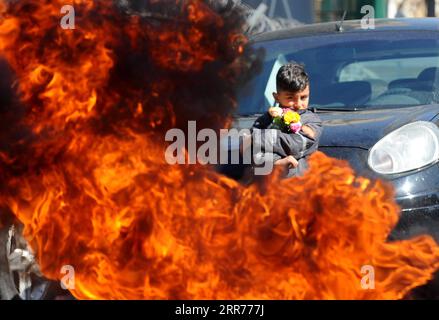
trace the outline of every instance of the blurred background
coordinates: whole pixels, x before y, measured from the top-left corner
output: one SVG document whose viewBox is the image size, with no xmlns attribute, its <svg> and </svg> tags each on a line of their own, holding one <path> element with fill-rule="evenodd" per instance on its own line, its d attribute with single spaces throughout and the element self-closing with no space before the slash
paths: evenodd
<svg viewBox="0 0 439 320">
<path fill-rule="evenodd" d="M 439 0 L 205 0 L 214 8 L 223 13 L 236 7 L 242 7 L 246 13 L 248 23 L 247 34 L 253 34 L 297 26 L 305 24 L 334 21 L 339 21 L 346 10 L 346 20 L 363 18 L 366 15 L 361 13 L 361 8 L 366 5 L 370 5 L 374 7 L 375 13 L 375 18 L 425 17 L 430 17 L 439 16 Z M 120 6 L 133 13 L 135 12 L 142 15 L 150 16 L 153 10 L 157 14 L 157 0 L 113 0 Z M 164 4 L 164 11 L 168 12 L 171 7 L 177 10 L 174 0 L 162 0 Z M 172 2 L 172 5 L 166 5 L 167 2 Z M 184 0 L 180 1 L 184 4 Z"/>
<path fill-rule="evenodd" d="M 364 16 L 361 12 L 361 7 L 365 5 L 370 5 L 374 7 L 376 18 L 415 17 L 428 17 L 439 16 L 439 0 L 309 0 L 305 1 L 301 0 L 241 0 L 242 3 L 251 7 L 259 12 L 263 12 L 269 19 L 283 19 L 294 24 L 304 24 L 339 20 L 345 10 L 347 11 L 346 19 L 360 19 Z"/>
</svg>

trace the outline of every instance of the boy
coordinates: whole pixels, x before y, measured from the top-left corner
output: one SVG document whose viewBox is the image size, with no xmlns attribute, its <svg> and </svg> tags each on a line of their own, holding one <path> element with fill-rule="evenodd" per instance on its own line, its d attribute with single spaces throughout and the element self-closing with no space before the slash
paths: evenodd
<svg viewBox="0 0 439 320">
<path fill-rule="evenodd" d="M 309 77 L 304 68 L 304 66 L 293 61 L 281 67 L 277 74 L 276 80 L 277 92 L 273 93 L 274 99 L 282 109 L 288 108 L 296 112 L 300 115 L 302 126 L 298 133 L 286 133 L 276 129 L 273 123 L 273 118 L 268 111 L 256 120 L 252 129 L 253 143 L 260 143 L 259 148 L 263 151 L 259 155 L 259 161 L 273 161 L 274 165 L 286 166 L 289 170 L 287 177 L 303 174 L 307 167 L 306 158 L 318 149 L 318 143 L 322 133 L 322 121 L 316 114 L 308 110 L 310 89 L 309 82 Z M 254 138 L 257 133 L 257 139 Z"/>
</svg>

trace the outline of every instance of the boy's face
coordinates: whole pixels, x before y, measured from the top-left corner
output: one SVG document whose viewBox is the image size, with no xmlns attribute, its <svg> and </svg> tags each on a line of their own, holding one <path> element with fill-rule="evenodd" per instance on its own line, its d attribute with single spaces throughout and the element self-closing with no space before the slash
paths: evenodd
<svg viewBox="0 0 439 320">
<path fill-rule="evenodd" d="M 293 92 L 287 91 L 280 91 L 277 93 L 273 93 L 274 99 L 279 103 L 281 107 L 286 107 L 291 108 L 295 110 L 306 109 L 308 108 L 309 101 L 309 97 L 310 89 L 309 91 L 309 84 L 304 90 L 300 91 Z"/>
</svg>

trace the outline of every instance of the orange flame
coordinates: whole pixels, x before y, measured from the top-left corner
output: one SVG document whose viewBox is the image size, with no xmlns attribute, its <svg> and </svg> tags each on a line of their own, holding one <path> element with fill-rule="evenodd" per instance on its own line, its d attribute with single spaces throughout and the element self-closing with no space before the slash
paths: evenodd
<svg viewBox="0 0 439 320">
<path fill-rule="evenodd" d="M 1 50 L 15 71 L 22 105 L 26 106 L 23 119 L 13 126 L 29 129 L 5 151 L 0 152 L 0 175 L 3 181 L 0 204 L 8 206 L 25 225 L 25 234 L 36 252 L 43 273 L 53 279 L 59 279 L 62 265 L 72 265 L 75 270 L 75 288 L 71 293 L 81 299 L 400 299 L 413 288 L 426 282 L 439 266 L 439 248 L 430 237 L 425 236 L 407 241 L 388 243 L 385 239 L 398 220 L 398 208 L 394 203 L 392 190 L 384 184 L 356 177 L 346 163 L 317 153 L 312 157 L 308 173 L 302 178 L 280 180 L 276 174 L 259 184 L 245 187 L 202 166 L 168 166 L 164 158 L 163 132 L 174 126 L 184 127 L 187 119 L 199 120 L 207 127 L 220 128 L 227 120 L 233 106 L 233 89 L 240 71 L 248 71 L 249 64 L 241 45 L 234 50 L 227 49 L 231 39 L 241 39 L 237 16 L 220 17 L 201 1 L 188 1 L 179 17 L 185 23 L 169 22 L 158 23 L 123 15 L 110 5 L 83 0 L 73 1 L 78 13 L 77 30 L 63 30 L 57 26 L 61 1 L 42 1 L 38 4 L 23 0 L 4 7 L 5 18 L 0 26 Z M 362 268 L 367 264 L 375 270 L 375 289 L 362 288 Z"/>
</svg>

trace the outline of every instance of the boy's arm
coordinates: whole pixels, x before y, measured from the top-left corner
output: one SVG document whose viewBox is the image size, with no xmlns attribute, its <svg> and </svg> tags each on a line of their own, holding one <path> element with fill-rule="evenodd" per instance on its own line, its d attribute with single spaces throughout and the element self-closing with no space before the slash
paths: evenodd
<svg viewBox="0 0 439 320">
<path fill-rule="evenodd" d="M 283 133 L 279 130 L 275 129 L 254 129 L 252 133 L 252 144 L 255 150 L 260 150 L 266 153 L 273 153 L 279 155 L 282 159 L 290 155 L 297 159 L 301 158 L 303 156 L 303 152 L 306 148 L 307 142 L 307 138 L 300 134 Z"/>
<path fill-rule="evenodd" d="M 304 117 L 303 127 L 302 125 L 301 133 L 307 137 L 308 138 L 317 142 L 317 144 L 321 136 L 323 129 L 322 122 L 319 116 L 313 113 L 309 112 Z"/>
<path fill-rule="evenodd" d="M 249 136 L 245 136 L 244 135 L 243 140 L 240 144 L 239 149 L 241 154 L 245 154 L 244 153 L 250 146 L 251 148 L 252 138 L 254 129 L 261 129 L 261 130 L 266 128 L 271 124 L 272 120 L 268 112 L 267 112 L 257 118 L 250 129 L 251 135 Z"/>
<path fill-rule="evenodd" d="M 305 151 L 304 152 L 304 156 L 308 156 L 318 150 L 319 142 L 323 132 L 323 126 L 322 122 L 320 118 L 317 114 L 309 112 L 307 115 L 306 120 L 303 127 L 302 133 L 306 138 L 308 143 Z"/>
<path fill-rule="evenodd" d="M 260 129 L 265 129 L 271 124 L 273 120 L 271 116 L 270 116 L 268 112 L 266 112 L 261 116 L 258 118 L 257 118 L 252 127 L 253 130 L 253 128 Z"/>
<path fill-rule="evenodd" d="M 289 167 L 296 168 L 298 167 L 299 163 L 293 156 L 287 156 L 287 157 L 280 159 L 274 162 L 274 165 L 279 166 L 285 166 Z"/>
<path fill-rule="evenodd" d="M 301 134 L 284 133 L 279 130 L 274 129 L 258 130 L 254 130 L 253 135 L 253 144 L 263 150 L 262 151 L 275 153 L 284 158 L 288 156 L 292 156 L 297 159 L 299 159 L 313 152 L 317 149 L 319 140 L 322 133 L 322 123 L 319 117 L 313 113 L 310 113 L 303 117 L 305 129 L 300 132 Z M 254 134 L 258 131 L 256 135 Z"/>
<path fill-rule="evenodd" d="M 315 140 L 317 136 L 317 133 L 311 127 L 307 125 L 303 125 L 301 129 L 302 133 L 309 138 Z"/>
<path fill-rule="evenodd" d="M 290 155 L 297 159 L 307 156 L 316 151 L 318 147 L 319 141 L 323 131 L 322 121 L 318 115 L 308 112 L 303 118 L 304 124 L 299 134 L 283 133 L 279 131 L 277 133 L 277 137 L 276 142 L 273 146 L 273 152 L 277 153 L 283 157 Z"/>
</svg>

